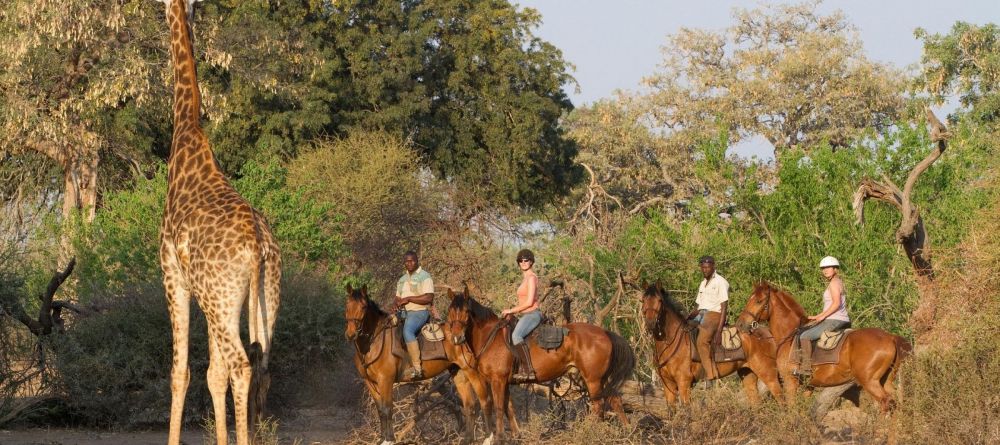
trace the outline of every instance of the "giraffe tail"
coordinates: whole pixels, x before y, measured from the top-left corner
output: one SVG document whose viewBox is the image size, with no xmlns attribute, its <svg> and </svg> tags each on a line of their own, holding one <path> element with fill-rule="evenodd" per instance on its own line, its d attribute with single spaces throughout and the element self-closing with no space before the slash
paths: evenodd
<svg viewBox="0 0 1000 445">
<path fill-rule="evenodd" d="M 260 424 L 264 419 L 266 400 L 270 384 L 270 375 L 267 369 L 267 356 L 262 341 L 269 346 L 271 339 L 268 331 L 267 308 L 267 299 L 265 295 L 265 263 L 266 255 L 261 255 L 258 261 L 258 268 L 256 273 L 251 274 L 248 318 L 252 342 L 246 351 L 251 367 L 251 379 L 248 397 L 248 410 L 250 430 L 251 434 L 255 434 Z"/>
</svg>

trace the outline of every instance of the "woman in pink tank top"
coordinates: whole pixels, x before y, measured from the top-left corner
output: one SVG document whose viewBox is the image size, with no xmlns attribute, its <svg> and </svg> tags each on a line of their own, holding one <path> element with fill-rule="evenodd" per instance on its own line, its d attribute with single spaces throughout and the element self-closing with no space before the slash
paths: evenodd
<svg viewBox="0 0 1000 445">
<path fill-rule="evenodd" d="M 799 336 L 801 348 L 801 359 L 794 373 L 801 374 L 811 374 L 811 360 L 812 342 L 819 339 L 823 332 L 827 331 L 844 329 L 849 326 L 850 322 L 846 307 L 846 292 L 842 281 L 839 275 L 839 262 L 836 258 L 829 256 L 821 259 L 820 266 L 823 276 L 829 283 L 823 295 L 824 309 L 820 314 L 808 317 L 809 321 L 806 325 L 807 329 Z"/>
<path fill-rule="evenodd" d="M 518 304 L 513 308 L 503 310 L 500 317 L 506 317 L 512 314 L 521 316 L 514 328 L 511 337 L 514 351 L 519 365 L 518 370 L 511 378 L 516 382 L 530 381 L 534 379 L 534 373 L 530 363 L 529 345 L 524 340 L 540 323 L 542 319 L 537 294 L 538 278 L 532 269 L 535 259 L 533 253 L 526 248 L 517 253 L 517 263 L 523 274 L 523 280 L 517 291 Z"/>
</svg>

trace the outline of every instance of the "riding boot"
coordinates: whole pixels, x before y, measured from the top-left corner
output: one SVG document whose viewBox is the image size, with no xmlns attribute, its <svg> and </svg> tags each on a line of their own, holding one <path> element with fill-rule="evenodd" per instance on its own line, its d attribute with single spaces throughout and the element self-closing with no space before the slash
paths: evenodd
<svg viewBox="0 0 1000 445">
<path fill-rule="evenodd" d="M 812 341 L 806 340 L 802 340 L 800 347 L 800 363 L 797 368 L 797 374 L 802 375 L 812 375 L 812 367 L 811 363 L 812 359 Z"/>
<path fill-rule="evenodd" d="M 423 377 L 422 363 L 421 361 L 419 343 L 418 341 L 415 341 L 406 343 L 407 349 L 411 364 L 411 370 L 407 376 L 412 380 L 416 380 Z"/>
<path fill-rule="evenodd" d="M 518 371 L 512 377 L 513 382 L 518 383 L 522 383 L 535 380 L 535 374 L 531 363 L 529 346 L 527 342 L 523 342 L 522 344 L 512 346 L 518 363 Z"/>
</svg>

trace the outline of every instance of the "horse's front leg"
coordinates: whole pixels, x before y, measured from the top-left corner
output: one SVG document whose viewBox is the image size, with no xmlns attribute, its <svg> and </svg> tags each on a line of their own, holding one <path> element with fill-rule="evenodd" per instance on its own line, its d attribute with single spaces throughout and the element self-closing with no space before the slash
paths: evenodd
<svg viewBox="0 0 1000 445">
<path fill-rule="evenodd" d="M 745 393 L 751 406 L 758 406 L 761 402 L 760 394 L 758 392 L 757 387 L 758 377 L 748 368 L 743 367 L 737 370 L 738 375 L 740 376 Z"/>
<path fill-rule="evenodd" d="M 458 394 L 462 402 L 462 410 L 464 426 L 464 431 L 462 441 L 463 444 L 471 444 L 474 438 L 474 425 L 475 421 L 474 412 L 476 401 L 476 397 L 470 381 L 469 374 L 465 371 L 459 370 L 453 378 Z"/>
<path fill-rule="evenodd" d="M 392 422 L 393 420 L 392 410 L 393 406 L 393 382 L 388 377 L 371 386 L 378 390 L 372 394 L 376 402 L 377 409 L 378 409 L 383 441 L 381 445 L 393 445 L 395 440 Z"/>
<path fill-rule="evenodd" d="M 494 433 L 497 441 L 503 443 L 504 436 L 504 414 L 509 401 L 508 380 L 506 375 L 491 377 L 489 385 L 492 393 L 495 423 L 495 428 Z"/>
</svg>

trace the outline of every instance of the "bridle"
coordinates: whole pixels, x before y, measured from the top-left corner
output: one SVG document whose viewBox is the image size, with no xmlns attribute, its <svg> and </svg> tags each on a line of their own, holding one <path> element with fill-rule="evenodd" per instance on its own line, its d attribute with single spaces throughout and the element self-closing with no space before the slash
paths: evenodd
<svg viewBox="0 0 1000 445">
<path fill-rule="evenodd" d="M 457 320 L 449 319 L 447 323 L 450 332 L 454 332 L 456 326 L 462 333 L 461 338 L 452 334 L 452 340 L 453 344 L 460 347 L 462 356 L 473 367 L 477 367 L 479 358 L 491 344 L 499 332 L 507 323 L 507 319 L 500 319 L 494 326 L 487 337 L 486 341 L 477 354 L 472 348 L 472 344 L 467 340 L 471 337 L 468 332 L 471 327 L 470 321 L 472 317 L 472 312 L 470 307 L 466 306 L 463 310 L 468 314 L 464 320 Z M 467 359 L 467 354 L 472 354 L 472 360 Z"/>
<path fill-rule="evenodd" d="M 770 317 L 770 311 L 772 295 L 770 287 L 767 291 L 767 295 L 766 299 L 764 303 L 752 316 L 753 319 L 748 328 L 746 332 L 752 332 L 756 330 L 760 325 L 761 316 L 766 312 L 768 313 L 768 317 Z"/>
<path fill-rule="evenodd" d="M 367 370 L 370 365 L 379 359 L 384 348 L 380 348 L 379 352 L 375 357 L 370 360 L 365 360 L 367 354 L 362 352 L 359 344 L 363 338 L 369 339 L 369 348 L 374 342 L 389 326 L 385 319 L 378 323 L 371 332 L 367 332 L 363 329 L 364 323 L 368 318 L 371 311 L 368 306 L 371 302 L 365 302 L 363 312 L 361 317 L 345 317 L 349 327 L 353 324 L 356 333 L 354 338 L 350 339 L 354 346 L 357 354 L 361 359 L 362 366 L 365 370 L 365 374 L 367 379 Z"/>
<path fill-rule="evenodd" d="M 656 321 L 653 326 L 654 340 L 666 342 L 664 349 L 655 353 L 655 342 L 654 347 L 655 356 L 654 361 L 657 368 L 661 367 L 671 359 L 677 352 L 681 343 L 680 338 L 680 333 L 681 329 L 685 323 L 683 320 L 679 321 L 673 331 L 672 335 L 666 336 L 663 329 L 663 320 L 665 317 L 665 311 L 668 310 L 662 296 L 657 292 L 654 296 L 659 299 L 661 305 L 657 313 Z M 669 350 L 671 352 L 664 357 L 664 354 Z M 657 338 L 658 335 L 662 340 Z"/>
</svg>

